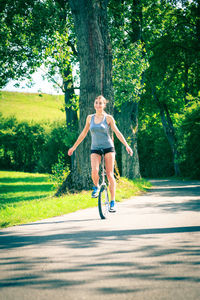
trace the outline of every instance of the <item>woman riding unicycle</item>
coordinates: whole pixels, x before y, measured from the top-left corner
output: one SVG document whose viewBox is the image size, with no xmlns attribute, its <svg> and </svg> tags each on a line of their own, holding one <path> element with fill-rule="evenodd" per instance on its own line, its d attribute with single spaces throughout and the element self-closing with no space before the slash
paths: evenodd
<svg viewBox="0 0 200 300">
<path fill-rule="evenodd" d="M 97 113 L 87 116 L 85 127 L 72 147 L 68 151 L 68 155 L 71 156 L 78 146 L 85 138 L 90 129 L 92 139 L 91 148 L 91 174 L 94 185 L 92 193 L 92 198 L 97 198 L 100 190 L 99 183 L 99 167 L 101 162 L 101 158 L 102 154 L 104 155 L 106 174 L 109 183 L 109 187 L 111 198 L 109 209 L 110 212 L 116 212 L 115 203 L 115 196 L 116 184 L 114 175 L 115 150 L 113 141 L 110 136 L 109 131 L 110 127 L 115 133 L 117 137 L 125 146 L 128 153 L 132 156 L 133 152 L 126 141 L 124 137 L 117 127 L 114 118 L 110 115 L 107 114 L 104 110 L 106 107 L 107 100 L 101 95 L 96 98 L 94 102 L 94 107 Z"/>
</svg>

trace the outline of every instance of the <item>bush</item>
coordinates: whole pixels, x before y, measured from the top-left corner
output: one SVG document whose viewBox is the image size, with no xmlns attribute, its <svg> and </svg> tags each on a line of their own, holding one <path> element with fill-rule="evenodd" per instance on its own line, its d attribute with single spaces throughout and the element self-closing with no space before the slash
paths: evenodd
<svg viewBox="0 0 200 300">
<path fill-rule="evenodd" d="M 75 140 L 76 136 L 76 132 L 67 130 L 67 128 L 64 122 L 55 122 L 50 125 L 50 126 L 47 131 L 46 135 L 45 144 L 44 144 L 41 152 L 39 161 L 37 162 L 36 169 L 37 172 L 44 172 L 51 173 L 52 165 L 53 165 L 58 162 L 58 157 L 60 152 L 63 153 L 66 163 L 70 165 L 71 160 L 70 159 L 70 158 L 67 154 L 68 150 L 71 146 Z"/>
<path fill-rule="evenodd" d="M 140 164 L 141 174 L 144 177 L 165 177 L 172 176 L 174 173 L 172 158 L 172 153 L 168 142 L 166 138 L 161 124 L 158 115 L 156 115 L 150 117 L 146 116 L 144 120 L 141 120 L 138 136 L 138 148 Z M 178 142 L 179 160 L 179 164 L 182 176 L 193 178 L 200 179 L 200 137 L 200 102 L 193 102 L 193 104 L 185 108 L 182 114 L 173 114 L 173 121 L 176 131 Z"/>
<path fill-rule="evenodd" d="M 63 182 L 69 174 L 70 172 L 69 165 L 66 164 L 66 162 L 64 154 L 61 151 L 58 155 L 58 162 L 52 166 L 52 173 L 49 178 L 50 178 L 50 181 L 53 182 L 53 186 L 54 188 L 58 188 Z"/>
<path fill-rule="evenodd" d="M 183 118 L 182 124 L 180 128 L 180 135 L 182 143 L 180 146 L 180 151 L 182 160 L 181 163 L 181 168 L 183 175 L 189 177 L 193 178 L 200 179 L 200 123 L 200 103 L 194 103 L 193 105 L 187 108 L 184 114 L 182 120 Z"/>
<path fill-rule="evenodd" d="M 45 123 L 43 124 L 31 122 L 19 122 L 14 118 L 3 118 L 1 115 L 0 138 L 1 145 L 0 150 L 0 169 L 21 171 L 51 173 L 51 168 L 58 160 L 59 152 L 63 153 L 66 163 L 70 164 L 70 160 L 67 154 L 68 149 L 76 138 L 76 132 L 67 130 L 67 128 L 64 122 Z"/>
<path fill-rule="evenodd" d="M 12 169 L 24 171 L 33 171 L 35 166 L 35 162 L 39 159 L 40 150 L 45 142 L 44 135 L 44 130 L 40 124 L 31 124 L 31 125 L 26 122 L 19 123 L 14 117 L 9 119 L 1 119 L 1 127 L 0 136 L 1 150 L 0 167 L 6 169 Z"/>
<path fill-rule="evenodd" d="M 162 124 L 161 124 L 158 116 L 153 117 L 146 123 L 141 124 L 139 129 L 138 136 L 138 150 L 140 165 L 140 169 L 142 177 L 153 177 L 155 178 L 172 176 L 174 173 L 172 157 L 172 153 L 168 142 L 163 130 Z"/>
</svg>

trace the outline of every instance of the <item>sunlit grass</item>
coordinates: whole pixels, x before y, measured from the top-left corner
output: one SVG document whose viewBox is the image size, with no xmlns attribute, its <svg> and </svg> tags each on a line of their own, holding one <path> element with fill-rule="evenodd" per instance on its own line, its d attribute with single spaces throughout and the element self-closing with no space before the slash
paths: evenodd
<svg viewBox="0 0 200 300">
<path fill-rule="evenodd" d="M 18 172 L 12 172 L 0 171 L 0 195 L 1 193 L 0 201 L 0 228 L 21 224 L 65 214 L 90 207 L 97 207 L 97 199 L 91 199 L 91 191 L 85 191 L 75 194 L 69 194 L 58 198 L 53 196 L 55 192 L 53 185 L 49 180 L 49 175 Z M 122 178 L 117 185 L 116 201 L 121 201 L 136 195 L 150 187 L 150 183 L 144 180 L 138 180 L 132 181 Z"/>
<path fill-rule="evenodd" d="M 58 120 L 65 120 L 65 114 L 63 110 L 64 106 L 64 95 L 54 95 L 42 94 L 40 97 L 40 94 L 28 93 L 23 93 L 0 91 L 0 111 L 4 117 L 8 117 L 15 116 L 18 121 L 28 121 L 32 120 L 37 121 L 44 121 L 51 120 L 49 121 Z"/>
<path fill-rule="evenodd" d="M 117 185 L 116 194 L 116 201 L 120 201 L 124 199 L 127 199 L 131 197 L 139 194 L 142 192 L 144 192 L 151 187 L 151 183 L 144 179 L 140 179 L 130 180 L 125 178 L 121 178 Z"/>
</svg>

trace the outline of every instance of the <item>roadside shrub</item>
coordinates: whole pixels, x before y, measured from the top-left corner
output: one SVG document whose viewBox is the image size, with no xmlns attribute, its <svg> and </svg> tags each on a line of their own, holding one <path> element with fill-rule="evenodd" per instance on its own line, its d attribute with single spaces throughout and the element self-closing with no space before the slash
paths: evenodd
<svg viewBox="0 0 200 300">
<path fill-rule="evenodd" d="M 62 152 L 67 164 L 70 164 L 70 160 L 67 154 L 68 149 L 73 142 L 76 136 L 76 131 L 68 131 L 64 121 L 51 123 L 47 122 L 42 124 L 33 122 L 18 122 L 14 117 L 10 118 L 4 118 L 1 116 L 0 135 L 0 168 L 6 170 L 11 170 L 31 172 L 36 172 L 51 173 L 52 164 L 53 165 L 58 162 L 58 156 L 60 152 Z"/>
<path fill-rule="evenodd" d="M 66 162 L 69 166 L 71 162 L 70 158 L 67 153 L 69 148 L 71 147 L 74 142 L 76 138 L 77 134 L 76 130 L 68 130 L 66 125 L 65 122 L 53 122 L 47 129 L 45 142 L 43 146 L 42 150 L 40 154 L 40 158 L 36 165 L 36 171 L 39 172 L 44 172 L 51 173 L 52 169 L 52 165 L 56 164 L 58 161 L 58 157 L 60 152 L 62 153 L 64 158 Z"/>
<path fill-rule="evenodd" d="M 35 163 L 39 160 L 41 148 L 42 148 L 45 141 L 45 132 L 43 127 L 39 124 L 28 124 L 27 122 L 23 122 L 19 123 L 15 118 L 10 118 L 12 119 L 7 119 L 3 122 L 1 122 L 0 140 L 1 146 L 1 155 L 0 162 L 1 168 L 6 169 L 11 169 L 30 172 L 34 171 Z"/>
<path fill-rule="evenodd" d="M 0 126 L 0 165 L 1 169 L 12 169 L 12 165 L 14 162 L 13 157 L 13 153 L 12 149 L 14 145 L 14 141 L 15 137 L 14 138 L 15 133 L 15 129 L 18 123 L 17 122 L 16 118 L 14 117 L 8 119 L 4 119 L 2 116 L 2 114 L 0 114 L 0 121 L 1 119 Z"/>
<path fill-rule="evenodd" d="M 165 177 L 172 176 L 174 172 L 173 167 L 172 157 L 172 153 L 169 144 L 165 135 L 161 123 L 155 115 L 155 118 L 151 118 L 147 123 L 140 124 L 138 135 L 138 150 L 140 165 L 141 176 L 144 177 L 156 178 L 161 177 Z"/>
<path fill-rule="evenodd" d="M 193 178 L 200 179 L 200 123 L 200 103 L 195 103 L 191 106 L 187 107 L 184 113 L 182 120 L 182 124 L 180 128 L 180 137 L 182 142 L 180 146 L 181 160 L 181 168 L 183 175 L 189 177 Z"/>
<path fill-rule="evenodd" d="M 58 162 L 53 165 L 52 168 L 52 174 L 50 175 L 49 176 L 51 182 L 53 182 L 53 186 L 54 188 L 58 188 L 63 182 L 69 174 L 70 172 L 69 165 L 66 164 L 65 155 L 61 152 L 59 152 L 58 157 Z"/>
</svg>

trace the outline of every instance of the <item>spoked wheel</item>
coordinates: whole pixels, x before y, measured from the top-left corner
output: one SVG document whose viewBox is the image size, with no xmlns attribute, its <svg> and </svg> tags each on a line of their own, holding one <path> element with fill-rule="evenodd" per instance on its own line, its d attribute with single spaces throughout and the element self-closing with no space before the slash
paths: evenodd
<svg viewBox="0 0 200 300">
<path fill-rule="evenodd" d="M 98 206 L 99 212 L 101 219 L 106 219 L 108 215 L 109 211 L 109 198 L 107 188 L 107 186 L 102 186 L 99 193 L 98 200 Z"/>
</svg>

